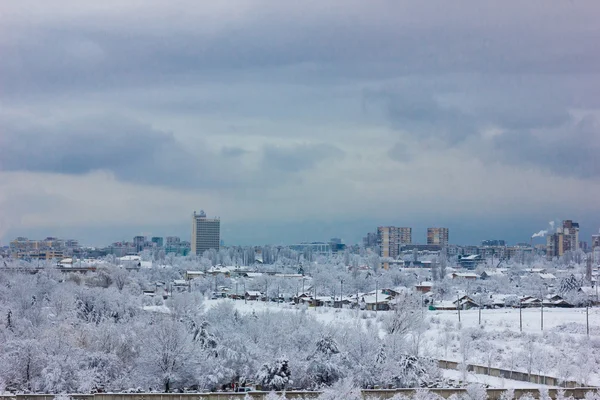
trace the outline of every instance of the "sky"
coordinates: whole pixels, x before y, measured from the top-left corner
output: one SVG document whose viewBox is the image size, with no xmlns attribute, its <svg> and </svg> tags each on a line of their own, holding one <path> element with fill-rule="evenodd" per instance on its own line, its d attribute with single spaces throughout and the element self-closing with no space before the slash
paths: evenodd
<svg viewBox="0 0 600 400">
<path fill-rule="evenodd" d="M 410 1 L 308 0 L 303 2 L 224 0 L 219 2 L 134 0 L 106 0 L 101 2 L 10 0 L 0 3 L 0 244 L 21 235 L 33 238 L 54 236 L 78 238 L 83 244 L 103 245 L 139 234 L 189 237 L 193 210 L 220 217 L 225 244 L 287 244 L 340 237 L 352 244 L 380 225 L 413 226 L 413 242 L 424 242 L 427 226 L 448 226 L 451 243 L 464 244 L 494 238 L 523 243 L 553 220 L 572 219 L 580 223 L 582 240 L 600 229 L 600 96 L 600 6 L 596 0 Z"/>
</svg>

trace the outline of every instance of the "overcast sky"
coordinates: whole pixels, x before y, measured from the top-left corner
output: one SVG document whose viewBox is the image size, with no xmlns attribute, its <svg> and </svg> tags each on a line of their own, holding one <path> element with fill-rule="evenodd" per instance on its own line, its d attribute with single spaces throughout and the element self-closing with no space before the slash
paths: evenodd
<svg viewBox="0 0 600 400">
<path fill-rule="evenodd" d="M 0 239 L 4 245 L 17 235 L 77 237 L 85 244 L 102 245 L 138 234 L 190 236 L 192 211 L 201 209 L 222 219 L 222 236 L 227 244 L 281 244 L 341 237 L 351 244 L 379 225 L 413 226 L 414 242 L 424 242 L 427 226 L 449 226 L 451 243 L 475 243 L 486 238 L 502 238 L 511 242 L 526 241 L 551 220 L 573 219 L 581 223 L 583 240 L 600 227 L 600 25 L 598 0 L 391 1 L 203 1 L 105 0 L 101 2 L 10 0 L 0 4 Z"/>
</svg>

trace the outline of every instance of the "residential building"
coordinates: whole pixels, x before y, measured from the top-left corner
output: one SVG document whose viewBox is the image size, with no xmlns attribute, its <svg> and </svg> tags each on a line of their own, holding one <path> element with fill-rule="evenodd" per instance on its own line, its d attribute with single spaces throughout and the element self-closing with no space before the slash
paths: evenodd
<svg viewBox="0 0 600 400">
<path fill-rule="evenodd" d="M 151 241 L 155 247 L 163 247 L 163 238 L 161 237 L 152 237 Z"/>
<path fill-rule="evenodd" d="M 376 246 L 377 246 L 377 239 L 378 235 L 377 232 L 369 232 L 366 237 L 363 238 L 363 244 L 365 248 L 372 248 Z"/>
<path fill-rule="evenodd" d="M 146 246 L 147 239 L 146 236 L 135 236 L 133 239 L 133 243 L 136 252 L 141 252 Z"/>
<path fill-rule="evenodd" d="M 495 247 L 502 246 L 506 246 L 506 244 L 505 240 L 502 240 L 494 239 L 492 240 L 484 240 L 481 242 L 481 246 L 490 246 Z"/>
<path fill-rule="evenodd" d="M 23 259 L 60 259 L 64 257 L 66 249 L 64 240 L 53 237 L 48 237 L 42 240 L 30 240 L 24 237 L 19 237 L 12 241 L 11 240 L 9 247 L 12 257 Z"/>
<path fill-rule="evenodd" d="M 194 211 L 192 221 L 191 252 L 197 255 L 202 255 L 207 250 L 212 249 L 219 250 L 220 246 L 220 219 L 218 218 L 209 219 L 202 209 L 199 214 Z"/>
<path fill-rule="evenodd" d="M 404 244 L 412 244 L 412 228 L 406 227 L 380 226 L 377 233 L 377 243 L 379 247 L 380 257 L 387 257 L 396 258 L 399 254 L 400 246 Z"/>
<path fill-rule="evenodd" d="M 592 251 L 593 261 L 596 265 L 600 265 L 600 233 L 592 235 L 591 247 Z"/>
<path fill-rule="evenodd" d="M 558 228 L 554 234 L 547 235 L 546 258 L 551 261 L 554 257 L 561 257 L 566 251 L 576 251 L 579 247 L 579 224 L 570 220 L 564 220 L 561 227 Z"/>
<path fill-rule="evenodd" d="M 449 238 L 449 229 L 440 227 L 438 228 L 427 228 L 427 245 L 438 245 L 445 248 L 448 244 Z"/>
<path fill-rule="evenodd" d="M 319 254 L 326 255 L 332 253 L 332 247 L 330 243 L 320 242 L 302 242 L 302 243 L 290 245 L 289 248 L 292 250 L 300 252 L 307 252 L 313 254 Z"/>
<path fill-rule="evenodd" d="M 346 250 L 346 246 L 340 238 L 331 238 L 329 242 L 330 247 L 332 252 L 335 253 Z"/>
</svg>

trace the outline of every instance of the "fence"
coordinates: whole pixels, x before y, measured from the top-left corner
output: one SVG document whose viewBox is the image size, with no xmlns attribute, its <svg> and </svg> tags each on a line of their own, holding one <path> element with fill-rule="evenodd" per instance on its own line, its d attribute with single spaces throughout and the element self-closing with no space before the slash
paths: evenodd
<svg viewBox="0 0 600 400">
<path fill-rule="evenodd" d="M 496 377 L 527 382 L 552 386 L 561 386 L 567 388 L 577 388 L 580 383 L 573 381 L 565 381 L 563 382 L 558 379 L 559 378 L 535 374 L 529 374 L 524 372 L 514 371 L 496 368 L 489 368 L 484 366 L 468 364 L 467 367 L 467 371 L 477 374 L 481 374 Z M 446 369 L 460 369 L 460 363 L 452 361 L 443 360 L 439 360 L 437 365 L 441 368 Z"/>
<path fill-rule="evenodd" d="M 97 394 L 71 394 L 72 400 L 243 400 L 247 393 L 237 393 L 218 392 L 216 393 L 196 393 L 174 394 L 149 393 L 141 394 L 111 394 L 107 393 Z M 361 390 L 364 398 L 373 397 L 387 400 L 397 394 L 408 396 L 414 395 L 417 389 L 376 389 L 372 390 Z M 53 400 L 55 396 L 46 394 L 31 394 L 27 395 L 0 396 L 0 400 Z M 322 392 L 314 391 L 290 391 L 285 393 L 286 399 L 315 399 Z M 565 389 L 565 396 L 572 396 L 576 399 L 584 399 L 587 392 L 595 392 L 597 388 L 580 387 Z M 455 395 L 461 395 L 466 393 L 466 389 L 444 388 L 435 388 L 428 391 L 446 398 Z M 534 397 L 539 399 L 539 391 L 535 389 L 514 389 L 515 399 L 529 393 Z M 489 400 L 499 400 L 505 389 L 486 389 Z M 255 400 L 264 400 L 268 392 L 257 392 L 248 393 Z M 548 392 L 551 398 L 556 399 L 558 389 L 549 389 Z"/>
</svg>

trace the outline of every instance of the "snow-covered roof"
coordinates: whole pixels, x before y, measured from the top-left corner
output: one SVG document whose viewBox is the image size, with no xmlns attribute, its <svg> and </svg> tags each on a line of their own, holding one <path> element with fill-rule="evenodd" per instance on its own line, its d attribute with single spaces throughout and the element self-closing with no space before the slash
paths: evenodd
<svg viewBox="0 0 600 400">
<path fill-rule="evenodd" d="M 125 255 L 127 256 L 120 257 L 119 260 L 122 261 L 140 261 L 141 259 L 141 257 L 137 255 Z"/>
<path fill-rule="evenodd" d="M 504 274 L 502 270 L 484 270 L 484 273 L 488 276 L 503 276 Z"/>
<path fill-rule="evenodd" d="M 189 275 L 204 275 L 204 272 L 202 271 L 186 271 L 186 274 Z"/>
<path fill-rule="evenodd" d="M 259 291 L 246 291 L 246 293 L 245 294 L 249 296 L 262 296 L 262 293 Z"/>
<path fill-rule="evenodd" d="M 152 266 L 152 261 L 140 261 L 140 267 L 145 268 L 151 268 Z"/>
<path fill-rule="evenodd" d="M 248 273 L 244 273 L 248 276 L 246 277 L 252 278 L 259 277 L 263 275 L 263 273 L 257 272 L 246 272 Z"/>
<path fill-rule="evenodd" d="M 421 282 L 416 285 L 416 286 L 425 287 L 431 287 L 433 286 L 433 282 L 425 281 L 426 282 Z"/>
<path fill-rule="evenodd" d="M 548 280 L 552 280 L 557 279 L 556 276 L 550 273 L 540 273 L 538 274 L 541 279 Z"/>
<path fill-rule="evenodd" d="M 479 276 L 475 273 L 469 272 L 459 272 L 458 273 L 454 273 L 451 275 L 455 277 L 468 278 L 476 278 Z"/>
<path fill-rule="evenodd" d="M 372 295 L 365 295 L 361 297 L 361 301 L 363 301 L 363 299 L 366 304 L 376 304 L 389 303 L 391 296 L 382 295 L 375 296 L 374 294 Z"/>
<path fill-rule="evenodd" d="M 173 284 L 176 286 L 186 286 L 188 284 L 187 281 L 183 280 L 173 280 Z"/>
</svg>

